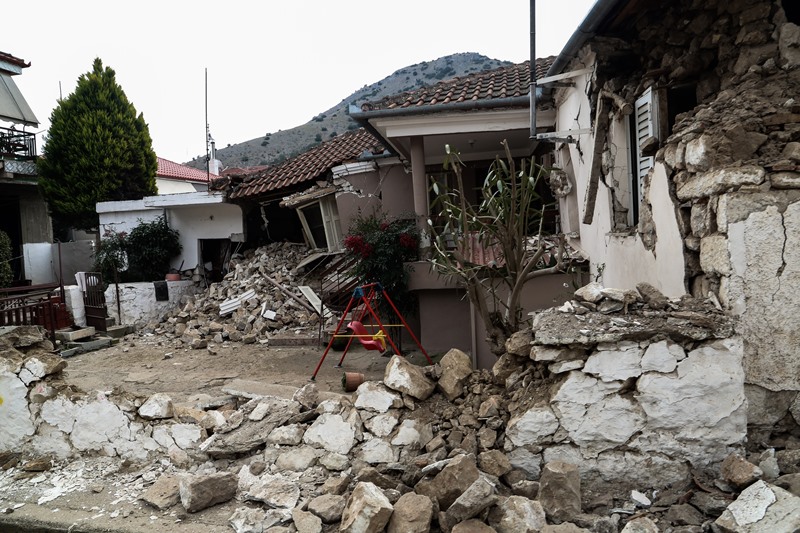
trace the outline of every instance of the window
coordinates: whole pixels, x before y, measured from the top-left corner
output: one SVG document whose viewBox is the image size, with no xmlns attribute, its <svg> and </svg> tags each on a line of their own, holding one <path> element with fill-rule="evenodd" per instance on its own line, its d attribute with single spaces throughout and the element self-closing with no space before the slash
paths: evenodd
<svg viewBox="0 0 800 533">
<path fill-rule="evenodd" d="M 342 237 L 337 206 L 334 195 L 329 195 L 314 202 L 297 208 L 297 212 L 302 224 L 305 237 L 311 247 L 318 249 L 326 249 L 331 252 L 341 250 Z"/>
</svg>

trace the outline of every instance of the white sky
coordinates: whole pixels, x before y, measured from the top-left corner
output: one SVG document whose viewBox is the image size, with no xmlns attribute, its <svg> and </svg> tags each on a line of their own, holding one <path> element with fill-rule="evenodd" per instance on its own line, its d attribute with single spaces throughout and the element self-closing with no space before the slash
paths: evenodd
<svg viewBox="0 0 800 533">
<path fill-rule="evenodd" d="M 1 50 L 33 64 L 14 79 L 46 132 L 50 114 L 59 96 L 59 81 L 64 97 L 74 91 L 78 76 L 90 70 L 95 56 L 116 71 L 117 80 L 137 110 L 145 115 L 157 155 L 181 163 L 205 153 L 204 69 L 208 68 L 208 120 L 218 148 L 303 124 L 365 85 L 379 81 L 401 67 L 459 52 L 476 52 L 495 59 L 521 62 L 529 58 L 529 0 L 476 1 L 403 0 L 391 3 L 378 0 L 323 0 L 245 1 L 169 0 L 128 3 L 104 0 L 41 0 L 37 2 L 4 2 Z M 558 54 L 595 0 L 537 0 L 537 57 Z"/>
</svg>

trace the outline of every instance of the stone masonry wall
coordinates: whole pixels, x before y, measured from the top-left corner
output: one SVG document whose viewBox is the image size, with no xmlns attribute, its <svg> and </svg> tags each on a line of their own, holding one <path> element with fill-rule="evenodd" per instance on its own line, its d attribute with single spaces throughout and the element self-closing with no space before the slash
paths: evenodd
<svg viewBox="0 0 800 533">
<path fill-rule="evenodd" d="M 655 160 L 665 166 L 671 181 L 671 198 L 685 243 L 687 290 L 697 297 L 715 296 L 726 312 L 737 318 L 736 330 L 743 340 L 745 377 L 754 428 L 782 421 L 800 389 L 800 357 L 796 354 L 800 339 L 798 229 L 800 217 L 800 27 L 796 11 L 787 0 L 679 1 L 642 9 L 627 33 L 623 31 L 619 39 L 597 38 L 592 45 L 600 58 L 597 91 L 605 88 L 631 103 L 648 86 L 666 89 L 694 87 L 697 106 L 676 116 L 666 139 L 660 139 Z M 659 235 L 644 206 L 639 228 L 643 241 L 652 245 Z M 651 204 L 663 199 L 649 198 Z"/>
</svg>

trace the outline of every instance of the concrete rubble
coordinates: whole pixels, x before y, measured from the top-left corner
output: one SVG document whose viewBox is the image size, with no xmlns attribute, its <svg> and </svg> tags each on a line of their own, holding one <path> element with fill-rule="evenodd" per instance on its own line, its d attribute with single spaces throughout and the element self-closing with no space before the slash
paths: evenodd
<svg viewBox="0 0 800 533">
<path fill-rule="evenodd" d="M 148 324 L 138 331 L 143 335 L 163 335 L 174 340 L 175 347 L 190 347 L 194 349 L 204 349 L 227 342 L 266 343 L 271 337 L 301 331 L 316 338 L 319 317 L 297 287 L 309 282 L 302 282 L 293 267 L 311 252 L 306 246 L 290 243 L 272 243 L 233 257 L 230 269 L 221 282 L 211 284 L 205 292 L 182 298 L 182 305 L 163 316 L 160 322 Z"/>
<path fill-rule="evenodd" d="M 383 382 L 365 382 L 353 394 L 322 400 L 312 382 L 289 398 L 244 394 L 196 403 L 177 403 L 160 393 L 144 399 L 112 391 L 81 393 L 62 381 L 61 365 L 39 328 L 13 328 L 1 336 L 0 389 L 2 396 L 0 434 L 0 506 L 12 517 L 20 500 L 44 504 L 70 493 L 113 482 L 118 487 L 118 502 L 140 502 L 154 513 L 192 517 L 226 501 L 235 506 L 227 522 L 233 531 L 471 532 L 566 531 L 616 532 L 663 531 L 793 531 L 800 526 L 800 443 L 797 421 L 783 423 L 789 431 L 745 449 L 746 423 L 741 343 L 726 317 L 711 304 L 689 298 L 663 301 L 648 288 L 641 293 L 620 294 L 595 285 L 579 290 L 568 306 L 535 314 L 532 329 L 517 333 L 492 370 L 471 370 L 467 354 L 453 349 L 435 366 L 419 367 L 395 355 L 387 363 Z M 626 302 L 621 309 L 604 302 Z"/>
</svg>

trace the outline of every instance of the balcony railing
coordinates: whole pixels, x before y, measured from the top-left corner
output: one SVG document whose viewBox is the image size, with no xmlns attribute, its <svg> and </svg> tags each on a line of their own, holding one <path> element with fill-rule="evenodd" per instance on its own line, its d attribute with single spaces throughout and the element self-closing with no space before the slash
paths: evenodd
<svg viewBox="0 0 800 533">
<path fill-rule="evenodd" d="M 8 128 L 0 127 L 0 158 L 9 159 L 19 159 L 23 160 L 35 158 L 37 154 L 35 134 Z"/>
</svg>

